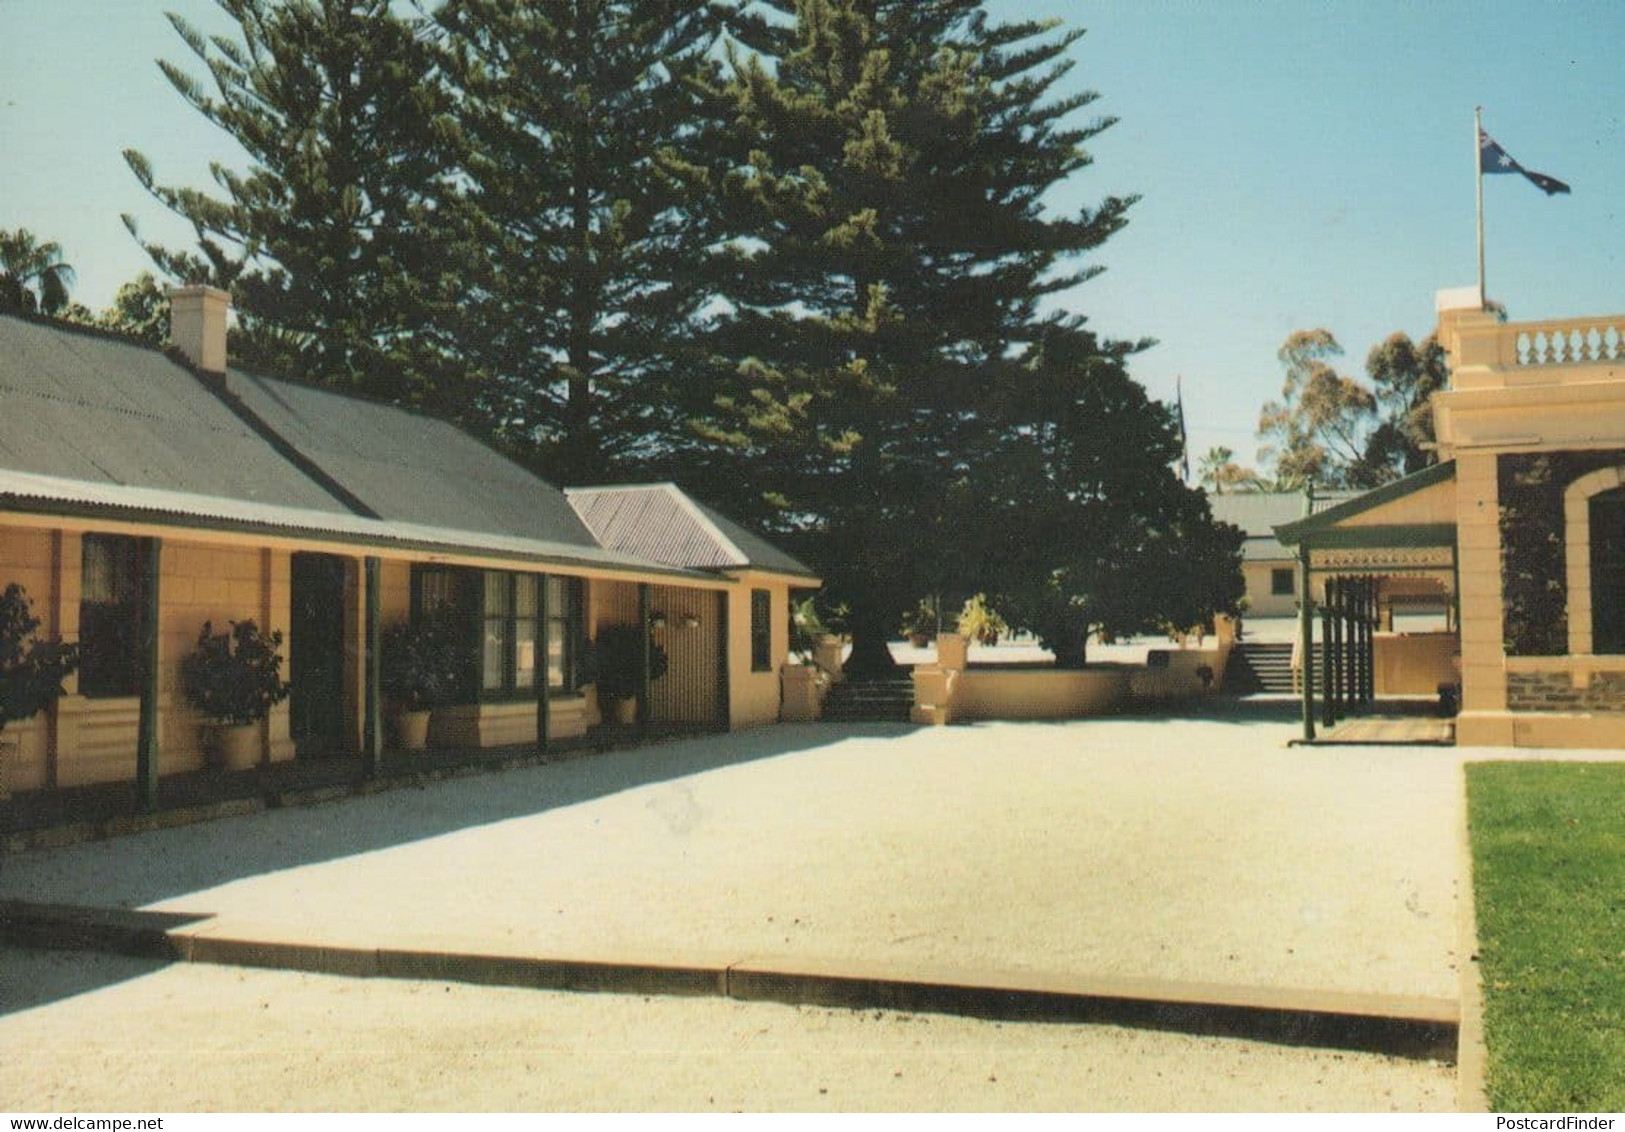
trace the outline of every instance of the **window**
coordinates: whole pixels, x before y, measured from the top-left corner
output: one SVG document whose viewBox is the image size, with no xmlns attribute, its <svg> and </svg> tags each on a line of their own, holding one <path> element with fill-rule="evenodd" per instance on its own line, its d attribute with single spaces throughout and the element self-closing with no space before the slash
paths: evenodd
<svg viewBox="0 0 1625 1132">
<path fill-rule="evenodd" d="M 771 598 L 769 590 L 751 590 L 751 671 L 756 672 L 771 671 Z"/>
<path fill-rule="evenodd" d="M 447 615 L 459 628 L 459 636 L 468 642 L 466 652 L 470 659 L 469 685 L 478 689 L 479 699 L 529 699 L 535 695 L 539 649 L 544 645 L 541 611 L 541 576 L 535 574 L 422 567 L 415 570 L 416 615 Z M 546 640 L 549 690 L 568 691 L 575 674 L 575 645 L 580 623 L 580 579 L 548 578 Z"/>
<path fill-rule="evenodd" d="M 577 639 L 580 633 L 582 597 L 582 579 L 549 576 L 547 593 L 547 628 L 546 639 L 548 688 L 554 691 L 573 691 L 575 682 Z"/>
<path fill-rule="evenodd" d="M 1271 572 L 1271 592 L 1273 596 L 1291 596 L 1295 593 L 1294 571 L 1290 568 L 1274 568 Z"/>
<path fill-rule="evenodd" d="M 480 595 L 474 588 L 480 577 L 479 572 L 441 567 L 414 567 L 412 574 L 412 617 L 415 623 L 431 618 L 444 623 L 457 644 L 458 670 L 455 674 L 456 699 L 461 700 L 473 699 L 479 667 L 479 655 L 475 645 L 475 617 Z"/>
<path fill-rule="evenodd" d="M 1591 595 L 1592 613 L 1592 650 L 1598 654 L 1625 654 L 1625 487 L 1592 496 L 1589 503 Z"/>
<path fill-rule="evenodd" d="M 83 537 L 80 614 L 80 649 L 79 688 L 82 695 L 97 697 L 139 695 L 141 592 L 139 541 L 132 537 L 88 534 Z"/>
<path fill-rule="evenodd" d="M 535 690 L 537 649 L 539 626 L 538 575 L 487 571 L 483 575 L 481 617 L 483 628 L 481 659 L 481 689 L 490 698 L 530 698 Z"/>
<path fill-rule="evenodd" d="M 501 572 L 486 572 L 483 576 L 483 599 L 482 612 L 484 628 L 481 670 L 482 688 L 487 692 L 510 690 L 513 686 L 513 676 L 509 668 L 509 659 L 515 637 L 514 607 L 511 576 Z"/>
</svg>

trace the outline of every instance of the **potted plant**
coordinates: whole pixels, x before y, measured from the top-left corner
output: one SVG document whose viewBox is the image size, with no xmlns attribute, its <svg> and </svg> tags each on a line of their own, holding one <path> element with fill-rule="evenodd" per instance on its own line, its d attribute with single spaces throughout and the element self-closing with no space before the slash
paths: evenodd
<svg viewBox="0 0 1625 1132">
<path fill-rule="evenodd" d="M 257 725 L 267 717 L 272 707 L 286 699 L 291 686 L 281 678 L 281 632 L 263 633 L 253 620 L 230 622 L 231 630 L 215 633 L 210 622 L 202 624 L 196 650 L 182 661 L 182 674 L 185 690 L 193 705 L 213 723 L 205 744 L 213 766 L 245 770 L 260 761 Z"/>
<path fill-rule="evenodd" d="M 790 651 L 801 657 L 804 662 L 811 659 L 819 643 L 828 633 L 817 607 L 815 595 L 809 595 L 800 601 L 791 603 L 792 618 L 791 622 Z"/>
<path fill-rule="evenodd" d="M 388 627 L 383 634 L 380 677 L 383 690 L 391 701 L 391 723 L 397 747 L 404 750 L 420 750 L 426 746 L 431 713 L 434 709 L 451 704 L 456 699 L 458 662 L 455 640 L 443 618 L 426 617 L 416 622 L 398 622 Z"/>
<path fill-rule="evenodd" d="M 961 636 L 985 646 L 994 646 L 1008 630 L 1008 625 L 1002 617 L 988 605 L 985 595 L 979 593 L 966 601 L 958 620 L 958 631 Z"/>
<path fill-rule="evenodd" d="M 600 630 L 595 647 L 597 667 L 596 685 L 600 702 L 610 704 L 615 722 L 626 725 L 636 722 L 636 699 L 643 662 L 643 633 L 634 625 L 614 625 Z M 649 679 L 653 681 L 664 677 L 668 667 L 668 658 L 665 649 L 657 643 L 649 641 Z"/>
<path fill-rule="evenodd" d="M 40 640 L 35 635 L 40 623 L 32 614 L 30 603 L 23 588 L 12 582 L 0 594 L 0 738 L 7 723 L 27 720 L 61 696 L 63 680 L 78 667 L 78 654 L 76 646 L 55 640 Z M 10 798 L 10 792 L 5 743 L 0 742 L 0 802 Z"/>
<path fill-rule="evenodd" d="M 929 600 L 921 599 L 912 611 L 905 612 L 902 619 L 903 632 L 915 648 L 924 648 L 935 638 L 938 628 L 938 615 L 935 605 Z"/>
</svg>

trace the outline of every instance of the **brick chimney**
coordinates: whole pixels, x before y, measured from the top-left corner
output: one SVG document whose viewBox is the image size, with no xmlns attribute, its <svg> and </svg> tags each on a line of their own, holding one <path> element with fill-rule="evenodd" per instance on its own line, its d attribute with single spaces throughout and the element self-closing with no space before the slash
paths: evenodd
<svg viewBox="0 0 1625 1132">
<path fill-rule="evenodd" d="M 170 345 L 202 372 L 223 375 L 227 366 L 227 318 L 230 307 L 230 296 L 226 291 L 205 285 L 189 285 L 170 290 L 171 314 Z"/>
</svg>

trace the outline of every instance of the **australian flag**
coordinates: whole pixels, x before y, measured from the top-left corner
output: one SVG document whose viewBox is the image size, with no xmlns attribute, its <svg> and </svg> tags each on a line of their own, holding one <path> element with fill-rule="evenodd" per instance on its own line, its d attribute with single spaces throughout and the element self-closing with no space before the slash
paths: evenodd
<svg viewBox="0 0 1625 1132">
<path fill-rule="evenodd" d="M 1569 185 L 1551 176 L 1526 169 L 1515 160 L 1481 128 L 1479 132 L 1479 161 L 1481 174 L 1503 174 L 1516 173 L 1522 175 L 1548 195 L 1572 192 Z"/>
</svg>

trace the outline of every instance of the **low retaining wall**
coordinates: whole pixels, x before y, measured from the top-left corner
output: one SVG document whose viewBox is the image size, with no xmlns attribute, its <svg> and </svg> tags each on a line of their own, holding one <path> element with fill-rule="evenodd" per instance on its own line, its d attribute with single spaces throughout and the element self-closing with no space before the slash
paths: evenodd
<svg viewBox="0 0 1625 1132">
<path fill-rule="evenodd" d="M 941 664 L 914 668 L 915 702 L 912 718 L 916 723 L 929 724 L 984 720 L 1019 721 L 1073 719 L 1104 715 L 1133 707 L 1192 698 L 1215 692 L 1221 686 L 1231 644 L 1222 641 L 1216 648 L 1153 650 L 1145 666 L 1106 666 L 1076 670 L 995 665 L 961 670 Z"/>
<path fill-rule="evenodd" d="M 1435 696 L 1441 685 L 1459 683 L 1459 637 L 1454 631 L 1405 634 L 1378 633 L 1373 638 L 1373 665 L 1377 694 Z"/>
<path fill-rule="evenodd" d="M 1007 668 L 967 669 L 959 674 L 948 706 L 953 720 L 1031 720 L 1062 719 L 1104 714 L 1118 709 L 1129 695 L 1129 669 L 1111 668 L 1075 670 Z"/>
</svg>

